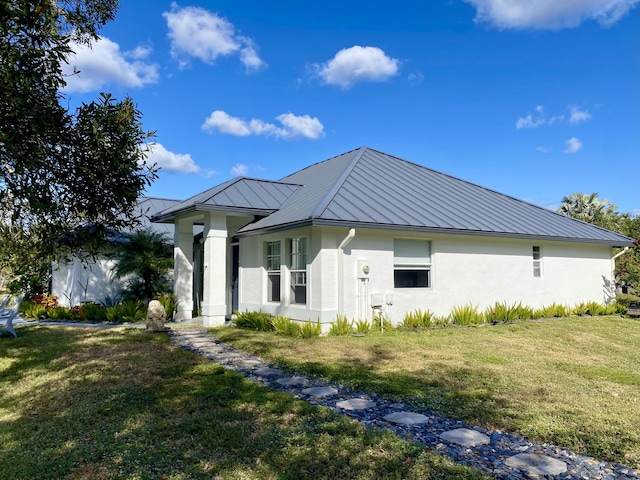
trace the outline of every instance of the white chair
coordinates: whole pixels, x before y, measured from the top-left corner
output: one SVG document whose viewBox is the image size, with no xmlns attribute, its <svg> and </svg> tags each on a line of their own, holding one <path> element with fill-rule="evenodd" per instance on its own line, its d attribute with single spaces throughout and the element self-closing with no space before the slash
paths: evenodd
<svg viewBox="0 0 640 480">
<path fill-rule="evenodd" d="M 17 339 L 17 335 L 13 326 L 13 322 L 15 318 L 19 315 L 19 308 L 22 301 L 25 295 L 20 295 L 15 298 L 14 302 L 11 308 L 7 308 L 3 309 L 0 313 L 0 320 L 5 320 L 5 324 L 4 327 L 0 328 L 0 333 L 5 331 Z"/>
</svg>

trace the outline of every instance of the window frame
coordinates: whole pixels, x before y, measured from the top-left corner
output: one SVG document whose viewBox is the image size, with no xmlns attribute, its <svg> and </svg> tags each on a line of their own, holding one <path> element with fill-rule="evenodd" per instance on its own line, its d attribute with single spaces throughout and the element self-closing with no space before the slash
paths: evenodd
<svg viewBox="0 0 640 480">
<path fill-rule="evenodd" d="M 534 278 L 543 278 L 542 260 L 543 258 L 542 251 L 542 247 L 538 245 L 533 245 L 532 248 L 533 275 Z"/>
<path fill-rule="evenodd" d="M 289 287 L 290 293 L 289 300 L 289 304 L 294 305 L 307 305 L 308 299 L 308 265 L 309 243 L 307 237 L 302 236 L 288 239 L 288 248 Z M 305 302 L 297 300 L 302 291 Z"/>
<path fill-rule="evenodd" d="M 395 289 L 405 289 L 410 288 L 433 289 L 433 284 L 432 274 L 433 268 L 432 240 L 428 240 L 411 238 L 395 238 L 393 241 L 393 266 L 394 278 L 393 280 Z"/>
<path fill-rule="evenodd" d="M 282 273 L 282 243 L 279 239 L 275 241 L 269 241 L 265 242 L 265 268 L 267 275 L 267 303 L 281 303 L 282 299 L 282 289 L 281 285 Z M 271 248 L 277 246 L 277 253 L 272 253 Z M 277 291 L 273 289 L 277 287 Z M 277 296 L 273 294 L 277 292 Z"/>
</svg>

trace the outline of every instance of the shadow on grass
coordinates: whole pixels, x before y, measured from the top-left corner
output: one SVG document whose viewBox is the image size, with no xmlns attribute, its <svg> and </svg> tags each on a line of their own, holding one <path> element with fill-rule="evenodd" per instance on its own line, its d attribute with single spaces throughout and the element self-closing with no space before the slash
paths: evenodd
<svg viewBox="0 0 640 480">
<path fill-rule="evenodd" d="M 366 355 L 359 356 L 333 357 L 329 362 L 298 359 L 291 355 L 279 355 L 280 351 L 287 350 L 289 339 L 275 337 L 271 334 L 265 334 L 265 339 L 261 341 L 260 335 L 238 329 L 226 329 L 216 331 L 224 342 L 246 348 L 250 353 L 271 359 L 280 366 L 302 374 L 323 378 L 345 384 L 357 390 L 361 389 L 431 410 L 444 416 L 457 418 L 489 428 L 513 428 L 515 418 L 520 422 L 526 421 L 525 413 L 517 411 L 506 398 L 496 391 L 493 386 L 500 380 L 489 368 L 473 367 L 453 367 L 443 362 L 429 362 L 429 368 L 408 371 L 388 367 L 396 356 L 395 345 L 386 345 L 382 342 L 375 342 L 365 346 Z M 381 364 L 387 363 L 386 368 L 379 368 Z M 313 349 L 312 342 L 308 348 Z"/>
<path fill-rule="evenodd" d="M 3 465 L 0 478 L 71 478 L 248 478 L 482 478 L 477 473 L 430 453 L 387 432 L 367 429 L 355 422 L 280 393 L 257 386 L 211 362 L 170 345 L 167 337 L 130 330 L 92 330 L 54 327 L 21 328 L 20 338 L 0 342 L 0 459 Z"/>
</svg>

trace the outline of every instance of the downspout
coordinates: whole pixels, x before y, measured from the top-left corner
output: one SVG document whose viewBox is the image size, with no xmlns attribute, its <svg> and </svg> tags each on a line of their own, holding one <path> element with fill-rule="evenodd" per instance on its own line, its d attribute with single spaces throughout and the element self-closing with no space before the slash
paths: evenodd
<svg viewBox="0 0 640 480">
<path fill-rule="evenodd" d="M 338 270 L 337 274 L 338 276 L 337 282 L 338 288 L 338 315 L 344 314 L 344 261 L 343 257 L 344 253 L 344 249 L 351 241 L 355 236 L 355 229 L 351 228 L 346 236 L 338 246 Z"/>
<path fill-rule="evenodd" d="M 615 283 L 615 266 L 616 268 L 615 261 L 616 259 L 629 251 L 629 247 L 627 245 L 624 249 L 612 257 L 612 278 L 611 276 L 613 283 L 613 298 L 615 299 L 616 288 Z"/>
</svg>

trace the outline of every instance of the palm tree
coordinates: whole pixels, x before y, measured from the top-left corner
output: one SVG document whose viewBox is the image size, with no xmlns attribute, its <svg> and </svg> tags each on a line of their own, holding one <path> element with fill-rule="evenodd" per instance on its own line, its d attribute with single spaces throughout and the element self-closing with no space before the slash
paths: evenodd
<svg viewBox="0 0 640 480">
<path fill-rule="evenodd" d="M 599 199 L 597 193 L 585 194 L 577 192 L 563 198 L 557 212 L 571 217 L 609 229 L 613 227 L 615 220 L 618 215 L 617 211 L 617 206 L 606 199 Z"/>
<path fill-rule="evenodd" d="M 167 273 L 173 266 L 173 247 L 165 234 L 147 230 L 140 230 L 133 233 L 123 234 L 122 239 L 116 244 L 114 256 L 116 260 L 116 264 L 113 270 L 113 277 L 117 279 L 129 278 L 124 291 L 124 296 L 148 301 L 154 298 L 157 294 L 168 292 L 168 282 Z"/>
</svg>

